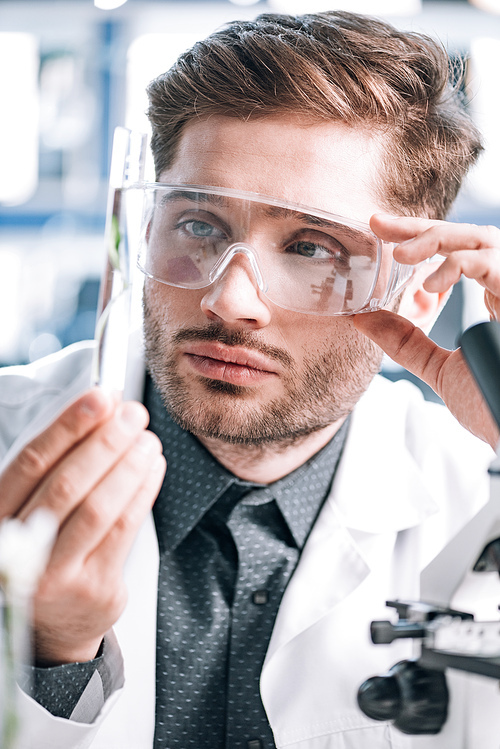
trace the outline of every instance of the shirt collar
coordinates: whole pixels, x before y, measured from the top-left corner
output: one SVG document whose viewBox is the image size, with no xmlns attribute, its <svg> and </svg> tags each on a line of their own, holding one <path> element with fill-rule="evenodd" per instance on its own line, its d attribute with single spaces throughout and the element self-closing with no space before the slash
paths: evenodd
<svg viewBox="0 0 500 749">
<path fill-rule="evenodd" d="M 242 501 L 245 504 L 255 504 L 275 500 L 285 520 L 298 548 L 302 550 L 319 512 L 329 492 L 347 433 L 348 429 L 348 420 L 346 420 L 339 430 L 324 448 L 323 448 L 304 464 L 291 473 L 279 480 L 247 495 Z"/>
<path fill-rule="evenodd" d="M 346 436 L 348 425 L 346 421 L 330 442 L 307 462 L 283 478 L 269 485 L 261 485 L 240 480 L 218 462 L 193 435 L 175 424 L 169 416 L 155 387 L 148 377 L 145 393 L 145 404 L 150 413 L 150 429 L 157 434 L 162 441 L 167 462 L 167 473 L 154 508 L 154 513 L 160 547 L 174 549 L 180 544 L 225 491 L 234 483 L 248 487 L 249 493 L 241 500 L 246 504 L 259 504 L 275 500 L 299 549 L 303 547 L 320 509 L 329 491 Z"/>
</svg>

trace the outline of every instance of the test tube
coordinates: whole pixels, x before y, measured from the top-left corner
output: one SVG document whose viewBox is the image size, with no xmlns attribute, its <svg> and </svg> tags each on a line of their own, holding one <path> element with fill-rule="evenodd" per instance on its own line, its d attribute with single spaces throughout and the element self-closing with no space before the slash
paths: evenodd
<svg viewBox="0 0 500 749">
<path fill-rule="evenodd" d="M 132 286 L 137 248 L 130 240 L 127 213 L 128 193 L 140 190 L 144 175 L 147 135 L 118 126 L 114 133 L 111 162 L 105 232 L 105 267 L 102 275 L 95 333 L 95 347 L 92 365 L 91 384 L 100 386 L 108 392 L 123 393 L 125 382 L 129 335 L 130 331 Z"/>
</svg>

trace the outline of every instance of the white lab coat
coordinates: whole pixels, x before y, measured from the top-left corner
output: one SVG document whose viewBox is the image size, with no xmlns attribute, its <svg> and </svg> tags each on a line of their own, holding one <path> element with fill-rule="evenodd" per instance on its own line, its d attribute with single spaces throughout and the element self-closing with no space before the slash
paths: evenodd
<svg viewBox="0 0 500 749">
<path fill-rule="evenodd" d="M 497 685 L 491 680 L 454 673 L 450 717 L 439 736 L 407 737 L 390 725 L 367 719 L 356 706 L 357 687 L 368 677 L 382 673 L 399 660 L 412 655 L 410 642 L 374 647 L 369 638 L 370 620 L 391 618 L 384 601 L 395 598 L 419 599 L 419 571 L 489 496 L 486 468 L 494 453 L 462 429 L 443 407 L 424 402 L 418 390 L 407 383 L 394 384 L 377 377 L 354 411 L 349 435 L 330 497 L 326 501 L 283 598 L 262 673 L 261 694 L 279 748 L 288 749 L 380 749 L 416 747 L 443 749 L 487 749 L 500 746 L 500 733 L 495 729 L 492 713 L 480 713 Z M 154 726 L 155 643 L 158 547 L 151 517 L 142 528 L 127 563 L 128 605 L 114 629 L 123 654 L 126 685 L 110 698 L 96 721 L 90 725 L 53 717 L 31 699 L 22 695 L 26 729 L 21 749 L 152 749 Z M 0 373 L 0 455 L 6 464 L 32 435 L 41 430 L 67 402 L 88 385 L 91 344 L 79 344 L 26 368 L 14 367 Z M 128 371 L 126 397 L 142 398 L 143 365 L 133 346 Z M 500 713 L 500 696 L 493 695 L 494 714 Z M 477 696 L 472 701 L 468 692 L 472 682 Z"/>
</svg>

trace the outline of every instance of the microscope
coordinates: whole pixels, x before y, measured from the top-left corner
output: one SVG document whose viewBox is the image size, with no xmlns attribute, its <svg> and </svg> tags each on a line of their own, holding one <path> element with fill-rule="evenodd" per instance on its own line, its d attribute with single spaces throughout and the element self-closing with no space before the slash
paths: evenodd
<svg viewBox="0 0 500 749">
<path fill-rule="evenodd" d="M 446 669 L 455 669 L 484 676 L 500 681 L 500 620 L 477 621 L 472 613 L 451 608 L 452 602 L 462 585 L 477 586 L 478 580 L 487 573 L 493 573 L 499 584 L 496 608 L 500 608 L 500 445 L 489 469 L 490 481 L 490 500 L 421 573 L 421 601 L 387 600 L 386 605 L 396 611 L 397 621 L 372 621 L 371 637 L 373 644 L 389 644 L 400 638 L 412 638 L 417 645 L 418 657 L 396 663 L 386 674 L 369 678 L 358 690 L 358 704 L 363 713 L 374 720 L 391 721 L 402 733 L 415 735 L 439 733 L 446 722 L 450 696 L 446 676 Z M 464 332 L 460 343 L 465 360 L 496 422 L 500 428 L 500 322 L 478 323 Z"/>
</svg>

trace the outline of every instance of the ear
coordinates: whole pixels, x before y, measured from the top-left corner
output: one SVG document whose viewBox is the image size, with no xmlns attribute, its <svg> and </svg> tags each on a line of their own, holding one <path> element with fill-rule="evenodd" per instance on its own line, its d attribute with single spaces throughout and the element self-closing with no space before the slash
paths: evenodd
<svg viewBox="0 0 500 749">
<path fill-rule="evenodd" d="M 398 311 L 399 314 L 408 319 L 415 325 L 428 334 L 433 326 L 451 294 L 452 289 L 442 293 L 428 292 L 423 287 L 426 278 L 436 270 L 436 262 L 429 262 L 422 265 L 418 268 L 410 283 L 403 293 Z"/>
</svg>

